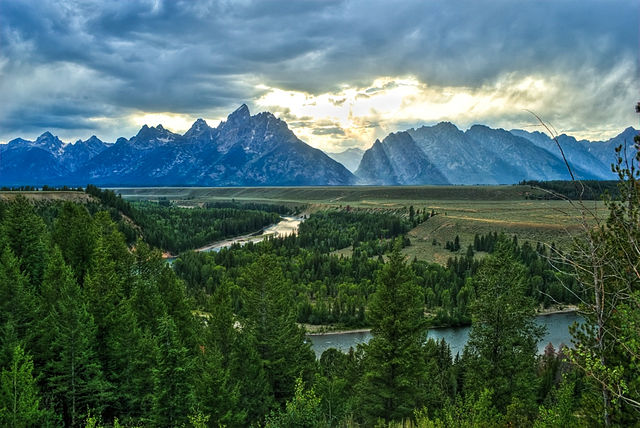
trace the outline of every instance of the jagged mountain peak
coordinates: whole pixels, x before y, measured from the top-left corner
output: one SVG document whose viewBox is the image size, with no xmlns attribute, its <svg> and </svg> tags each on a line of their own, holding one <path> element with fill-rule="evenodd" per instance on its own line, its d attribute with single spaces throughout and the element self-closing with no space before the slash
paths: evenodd
<svg viewBox="0 0 640 428">
<path fill-rule="evenodd" d="M 137 134 L 129 139 L 119 138 L 115 144 L 105 144 L 95 136 L 72 144 L 65 144 L 49 132 L 44 132 L 35 142 L 16 138 L 0 148 L 7 161 L 0 165 L 1 184 L 32 184 L 36 183 L 76 185 L 90 183 L 101 185 L 210 185 L 218 186 L 253 185 L 341 185 L 354 183 L 355 177 L 341 165 L 297 138 L 286 122 L 266 111 L 252 116 L 246 104 L 242 104 L 214 129 L 199 117 L 184 135 L 173 133 L 159 124 L 154 127 L 143 125 Z M 546 134 L 514 130 L 510 132 L 476 124 L 464 132 L 451 122 L 441 122 L 434 125 L 396 132 L 375 141 L 368 151 L 357 157 L 350 169 L 355 170 L 362 184 L 490 184 L 513 183 L 525 179 L 564 179 L 567 169 Z M 610 165 L 614 146 L 631 141 L 638 131 L 628 128 L 616 137 L 605 142 L 576 141 L 570 136 L 560 136 L 568 158 L 576 168 L 578 175 L 585 178 L 608 178 L 598 172 Z"/>
<path fill-rule="evenodd" d="M 397 131 L 399 132 L 391 133 L 383 140 L 383 144 L 387 144 L 394 141 L 405 141 L 412 140 L 412 139 L 409 133 L 405 131 Z"/>
<path fill-rule="evenodd" d="M 212 129 L 203 118 L 198 118 L 193 124 L 189 130 L 183 136 L 189 139 L 194 139 L 199 137 L 208 132 L 212 131 Z"/>
<path fill-rule="evenodd" d="M 48 131 L 47 131 L 42 134 L 36 139 L 36 143 L 39 144 L 46 142 L 60 142 L 61 145 L 62 143 L 57 136 L 55 136 Z"/>
<path fill-rule="evenodd" d="M 32 142 L 19 137 L 11 140 L 8 142 L 7 146 L 27 145 L 32 144 Z"/>
<path fill-rule="evenodd" d="M 83 141 L 84 140 L 79 139 L 74 143 L 72 145 L 102 145 L 106 144 L 95 135 L 90 136 L 88 139 Z"/>
<path fill-rule="evenodd" d="M 182 137 L 178 134 L 175 134 L 170 131 L 166 129 L 160 124 L 155 127 L 149 127 L 145 123 L 134 138 L 131 140 L 138 145 L 146 145 L 162 143 L 167 143 L 173 141 L 177 138 Z"/>
<path fill-rule="evenodd" d="M 193 129 L 198 130 L 204 127 L 209 127 L 208 123 L 203 119 L 202 118 L 198 118 L 193 124 L 190 129 Z"/>
<path fill-rule="evenodd" d="M 239 107 L 227 117 L 227 123 L 240 123 L 248 120 L 251 116 L 248 106 L 245 104 L 243 104 Z"/>
<path fill-rule="evenodd" d="M 101 141 L 96 135 L 92 135 L 92 136 L 84 142 L 88 143 L 91 142 L 91 143 L 95 142 L 99 142 L 102 143 L 102 139 Z"/>
<path fill-rule="evenodd" d="M 493 129 L 486 125 L 480 124 L 474 124 L 469 128 L 468 133 L 469 131 L 476 132 L 485 132 L 490 131 Z"/>
<path fill-rule="evenodd" d="M 38 141 L 48 139 L 52 139 L 56 138 L 48 131 L 46 131 L 38 137 L 36 141 Z"/>
<path fill-rule="evenodd" d="M 456 125 L 451 122 L 447 121 L 442 121 L 433 126 L 434 129 L 439 130 L 457 131 L 461 131 L 460 130 Z"/>
<path fill-rule="evenodd" d="M 56 156 L 62 153 L 64 144 L 58 137 L 53 135 L 48 131 L 40 135 L 33 144 L 34 146 L 42 148 L 50 152 Z"/>
<path fill-rule="evenodd" d="M 441 138 L 446 135 L 450 137 L 463 135 L 463 132 L 456 125 L 450 122 L 446 121 L 442 121 L 435 125 L 429 126 L 422 126 L 418 128 L 412 128 L 407 131 L 414 139 L 419 136 L 419 138 L 433 139 L 434 138 Z"/>
<path fill-rule="evenodd" d="M 621 142 L 625 140 L 626 140 L 628 144 L 632 145 L 634 140 L 634 136 L 638 135 L 638 130 L 637 130 L 630 126 L 631 127 L 628 127 L 622 132 L 616 136 L 608 140 L 609 142 L 613 141 L 617 141 Z"/>
</svg>

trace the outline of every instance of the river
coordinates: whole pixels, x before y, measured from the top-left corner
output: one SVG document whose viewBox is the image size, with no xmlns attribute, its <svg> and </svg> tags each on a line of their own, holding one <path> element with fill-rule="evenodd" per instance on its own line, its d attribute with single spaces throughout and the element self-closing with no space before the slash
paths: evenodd
<svg viewBox="0 0 640 428">
<path fill-rule="evenodd" d="M 250 242 L 257 243 L 269 237 L 282 237 L 297 233 L 298 227 L 304 220 L 304 216 L 282 216 L 280 221 L 265 228 L 260 232 L 236 237 L 218 241 L 196 249 L 193 251 L 200 252 L 207 252 L 211 251 L 218 252 L 223 248 L 227 248 L 236 243 L 244 245 Z M 169 263 L 173 263 L 177 257 L 171 256 L 165 258 Z"/>
<path fill-rule="evenodd" d="M 222 248 L 226 248 L 237 243 L 241 245 L 244 245 L 250 242 L 257 243 L 269 237 L 283 237 L 297 233 L 299 225 L 304 220 L 304 216 L 282 216 L 280 221 L 277 223 L 264 228 L 262 232 L 258 234 L 251 234 L 216 242 L 194 250 L 203 252 L 212 251 L 219 252 Z"/>
<path fill-rule="evenodd" d="M 547 328 L 546 334 L 538 344 L 538 352 L 542 353 L 550 341 L 556 349 L 562 344 L 571 345 L 571 336 L 567 328 L 575 322 L 580 322 L 581 318 L 576 312 L 567 312 L 536 316 L 536 322 Z M 372 337 L 370 331 L 357 331 L 353 332 L 333 333 L 311 335 L 306 335 L 312 344 L 312 348 L 318 358 L 326 349 L 336 348 L 344 352 L 360 343 L 367 343 Z M 452 327 L 450 328 L 437 328 L 429 329 L 427 337 L 438 341 L 443 338 L 450 346 L 452 355 L 461 354 L 469 336 L 469 327 Z"/>
</svg>

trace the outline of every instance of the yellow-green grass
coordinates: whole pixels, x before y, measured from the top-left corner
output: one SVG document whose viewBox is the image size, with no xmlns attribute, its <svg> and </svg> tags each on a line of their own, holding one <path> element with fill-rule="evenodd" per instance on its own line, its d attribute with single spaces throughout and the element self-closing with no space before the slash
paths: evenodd
<svg viewBox="0 0 640 428">
<path fill-rule="evenodd" d="M 96 199 L 86 193 L 77 191 L 0 191 L 0 201 L 12 201 L 16 196 L 21 195 L 27 199 L 33 201 L 68 201 L 82 203 L 94 200 Z"/>
<path fill-rule="evenodd" d="M 171 200 L 200 202 L 230 200 L 244 201 L 334 205 L 348 205 L 356 207 L 379 207 L 396 208 L 414 204 L 423 204 L 429 201 L 444 200 L 478 200 L 487 201 L 510 200 L 523 200 L 526 194 L 541 194 L 540 191 L 529 186 L 515 186 L 333 186 L 315 187 L 311 186 L 295 187 L 242 187 L 198 188 L 180 187 L 148 188 L 116 188 L 112 189 L 127 199 L 140 200 L 158 200 L 164 198 Z"/>
<path fill-rule="evenodd" d="M 464 253 L 469 245 L 473 244 L 475 234 L 482 235 L 494 232 L 517 236 L 520 242 L 529 241 L 534 244 L 538 242 L 549 244 L 554 243 L 561 247 L 568 245 L 574 236 L 582 231 L 579 213 L 565 201 L 545 201 L 517 200 L 515 201 L 444 201 L 426 207 L 435 210 L 438 214 L 410 231 L 409 235 L 412 245 L 404 250 L 409 257 L 443 263 L 454 254 L 444 248 L 447 241 L 454 241 L 456 234 L 460 239 L 461 250 L 458 254 Z M 604 215 L 603 203 L 587 202 L 587 205 L 600 215 Z"/>
</svg>

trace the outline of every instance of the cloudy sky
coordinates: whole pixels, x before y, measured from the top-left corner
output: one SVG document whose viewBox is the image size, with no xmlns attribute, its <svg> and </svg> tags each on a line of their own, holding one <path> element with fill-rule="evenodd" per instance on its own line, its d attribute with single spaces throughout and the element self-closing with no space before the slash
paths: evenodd
<svg viewBox="0 0 640 428">
<path fill-rule="evenodd" d="M 94 134 L 111 143 L 119 136 L 131 137 L 145 123 L 184 132 L 198 116 L 215 125 L 244 102 L 253 112 L 270 111 L 286 121 L 298 136 L 314 146 L 329 150 L 370 146 L 374 139 L 402 129 L 447 120 L 464 129 L 477 122 L 494 127 L 536 129 L 531 109 L 560 131 L 588 139 L 606 139 L 639 122 L 633 106 L 640 100 L 639 45 L 639 2 L 635 0 L 405 0 L 387 1 L 300 0 L 136 1 L 108 2 L 101 0 L 1 0 L 0 9 L 0 143 L 19 136 L 32 139 L 47 129 L 68 142 Z"/>
</svg>

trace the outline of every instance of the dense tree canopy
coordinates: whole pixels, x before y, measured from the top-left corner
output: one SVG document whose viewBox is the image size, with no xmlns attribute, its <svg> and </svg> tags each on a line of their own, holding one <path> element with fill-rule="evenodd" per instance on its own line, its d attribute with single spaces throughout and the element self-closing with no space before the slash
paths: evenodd
<svg viewBox="0 0 640 428">
<path fill-rule="evenodd" d="M 415 260 L 407 264 L 401 254 L 402 246 L 411 245 L 404 235 L 418 221 L 429 221 L 429 216 L 409 209 L 409 217 L 341 208 L 312 214 L 296 235 L 207 253 L 185 252 L 170 266 L 146 239 L 151 229 L 158 233 L 157 242 L 178 242 L 176 232 L 204 230 L 216 211 L 271 221 L 279 209 L 234 204 L 190 209 L 164 205 L 133 205 L 102 189 L 89 189 L 101 202 L 75 203 L 34 203 L 20 196 L 0 204 L 0 424 L 10 426 L 321 426 L 391 426 L 414 423 L 421 426 L 540 426 L 593 424 L 630 425 L 638 422 L 638 252 L 638 183 L 621 167 L 621 199 L 608 202 L 610 217 L 589 236 L 599 258 L 579 259 L 568 251 L 555 266 L 548 265 L 549 248 L 494 234 L 476 236 L 473 243 L 451 237 L 452 246 L 462 249 L 443 266 Z M 587 324 L 574 335 L 578 346 L 572 351 L 548 347 L 544 355 L 535 355 L 540 331 L 532 321 L 536 306 L 554 302 L 583 303 Z M 330 348 L 316 360 L 305 338 L 303 323 L 372 327 L 373 340 L 344 354 Z M 425 339 L 428 323 L 442 325 L 473 324 L 466 352 L 452 357 L 448 344 Z M 589 275 L 571 275 L 570 266 L 592 266 L 596 259 L 601 281 L 591 284 Z M 593 284 L 602 285 L 606 304 L 596 304 Z M 334 250 L 350 248 L 350 256 L 334 254 Z M 135 220 L 143 217 L 154 220 L 140 226 Z"/>
</svg>

